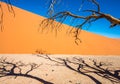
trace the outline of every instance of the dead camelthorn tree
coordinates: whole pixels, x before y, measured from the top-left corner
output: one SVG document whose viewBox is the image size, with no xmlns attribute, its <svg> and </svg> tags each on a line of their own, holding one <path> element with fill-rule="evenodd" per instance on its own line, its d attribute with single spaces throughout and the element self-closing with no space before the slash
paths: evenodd
<svg viewBox="0 0 120 84">
<path fill-rule="evenodd" d="M 93 3 L 96 8 L 97 9 L 89 9 L 89 8 L 82 11 L 85 13 L 90 15 L 84 16 L 74 14 L 70 11 L 63 11 L 56 13 L 54 12 L 55 8 L 55 6 L 57 3 L 57 2 L 61 1 L 62 3 L 62 0 L 50 0 L 50 3 L 48 12 L 50 17 L 49 18 L 42 21 L 41 24 L 43 27 L 44 25 L 43 29 L 47 26 L 54 25 L 55 25 L 54 22 L 54 21 L 58 21 L 59 23 L 56 25 L 61 25 L 68 17 L 71 18 L 77 19 L 81 20 L 80 23 L 79 23 L 73 27 L 75 27 L 75 30 L 71 32 L 75 33 L 74 34 L 75 39 L 75 43 L 78 44 L 77 41 L 78 43 L 78 39 L 81 43 L 79 36 L 80 32 L 84 25 L 93 23 L 94 22 L 100 19 L 106 19 L 109 23 L 110 21 L 110 28 L 112 28 L 116 26 L 116 25 L 120 25 L 120 19 L 118 18 L 116 18 L 113 16 L 112 15 L 101 12 L 101 8 L 99 2 L 98 4 L 97 0 L 82 0 L 82 4 L 81 2 L 79 10 L 80 9 L 81 9 L 83 4 L 87 1 L 87 2 L 91 2 L 92 5 Z M 58 29 L 58 27 L 59 27 L 61 26 L 56 26 L 57 28 L 54 29 Z M 53 26 L 53 28 L 56 27 L 54 26 Z"/>
<path fill-rule="evenodd" d="M 37 69 L 40 65 L 43 65 L 41 64 L 39 65 L 34 63 L 25 64 L 20 61 L 19 62 L 9 61 L 8 62 L 7 58 L 0 58 L 0 78 L 4 77 L 8 77 L 8 76 L 10 77 L 14 77 L 16 80 L 17 77 L 21 77 L 30 78 L 38 81 L 44 84 L 54 84 L 50 82 L 35 76 L 34 76 L 30 74 L 33 70 Z"/>
<path fill-rule="evenodd" d="M 84 60 L 83 58 L 77 57 L 73 57 L 69 58 L 69 57 L 64 58 L 58 57 L 60 58 L 56 57 L 58 58 L 51 57 L 48 55 L 42 55 L 38 53 L 39 54 L 35 54 L 39 57 L 44 58 L 44 59 L 49 60 L 57 64 L 56 65 L 56 66 L 60 66 L 58 65 L 62 66 L 60 65 L 64 66 L 69 69 L 73 71 L 78 73 L 79 74 L 83 75 L 91 79 L 91 81 L 92 81 L 96 84 L 102 84 L 102 81 L 98 79 L 95 77 L 93 76 L 96 75 L 97 75 L 97 76 L 105 79 L 109 81 L 113 84 L 119 84 L 120 82 L 120 66 L 119 69 L 113 66 L 112 63 L 100 61 L 94 60 L 96 59 L 92 59 Z"/>
<path fill-rule="evenodd" d="M 97 0 L 81 0 L 81 1 L 80 5 L 78 9 L 81 10 L 82 8 L 82 11 L 80 12 L 87 14 L 84 16 L 80 14 L 77 15 L 73 13 L 70 11 L 64 10 L 66 11 L 61 11 L 57 12 L 55 11 L 56 9 L 56 5 L 60 4 L 65 0 L 45 0 L 48 1 L 48 13 L 49 17 L 41 22 L 40 25 L 41 27 L 39 28 L 43 30 L 42 31 L 47 28 L 51 28 L 51 30 L 54 30 L 54 28 L 56 32 L 60 29 L 61 29 L 62 22 L 63 24 L 65 20 L 70 21 L 72 19 L 73 21 L 74 23 L 76 19 L 80 21 L 75 25 L 74 24 L 71 30 L 70 28 L 70 33 L 73 33 L 74 34 L 75 42 L 77 45 L 79 41 L 80 43 L 81 41 L 81 39 L 79 37 L 80 32 L 84 25 L 85 26 L 87 24 L 91 24 L 100 19 L 106 19 L 109 23 L 110 21 L 110 28 L 112 28 L 116 26 L 116 25 L 120 25 L 120 19 L 113 16 L 109 14 L 105 13 L 101 11 L 101 7 Z M 1 0 L 0 5 L 0 28 L 2 32 L 4 28 L 3 22 L 4 18 L 4 13 L 5 13 L 2 6 L 3 3 L 1 2 L 6 2 L 6 6 L 7 6 L 9 12 L 11 12 L 15 17 L 15 13 L 14 10 L 12 6 L 11 0 Z M 82 7 L 84 3 L 87 3 L 85 2 L 89 2 L 94 5 L 94 9 L 92 9 L 88 7 L 88 9 L 83 9 Z M 67 18 L 72 18 L 70 19 Z M 74 26 L 74 30 L 73 28 Z M 57 21 L 59 22 L 56 22 Z"/>
</svg>

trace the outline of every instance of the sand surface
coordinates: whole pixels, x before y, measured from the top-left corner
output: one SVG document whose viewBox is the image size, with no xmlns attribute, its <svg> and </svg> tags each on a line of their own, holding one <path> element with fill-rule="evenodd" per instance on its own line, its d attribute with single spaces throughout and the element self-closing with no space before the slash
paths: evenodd
<svg viewBox="0 0 120 84">
<path fill-rule="evenodd" d="M 7 63 L 8 62 L 11 62 L 17 65 L 17 62 L 21 62 L 20 61 L 24 64 L 29 64 L 33 63 L 39 65 L 41 65 L 35 69 L 34 69 L 27 74 L 30 75 L 31 75 L 40 79 L 42 79 L 46 81 L 48 81 L 54 84 L 97 84 L 94 82 L 88 77 L 75 71 L 68 68 L 64 65 L 57 63 L 48 59 L 42 58 L 46 55 L 27 54 L 0 54 L 0 60 L 6 58 Z M 73 59 L 73 57 L 80 58 L 82 58 L 87 63 L 92 66 L 93 66 L 91 60 L 96 60 L 98 62 L 102 62 L 107 64 L 108 63 L 113 64 L 111 65 L 104 66 L 108 69 L 115 71 L 113 70 L 120 70 L 120 65 L 119 60 L 120 62 L 120 57 L 118 56 L 104 56 L 98 55 L 100 56 L 88 55 L 47 55 L 53 59 L 58 59 L 56 58 L 66 59 L 66 58 L 70 60 L 71 59 Z M 33 78 L 23 76 L 19 76 L 15 77 L 13 74 L 13 76 L 9 76 L 1 77 L 0 80 L 0 84 L 48 84 L 46 83 L 41 83 L 41 81 L 39 81 Z M 101 77 L 91 72 L 87 73 L 85 73 L 94 77 L 98 80 L 103 84 L 112 84 L 108 79 Z M 29 70 L 30 70 L 30 66 L 29 65 L 27 66 L 22 66 L 21 69 L 21 73 L 24 74 Z M 69 65 L 75 69 L 79 66 L 71 63 Z M 15 69 L 15 71 L 14 72 L 19 74 L 19 69 Z M 0 73 L 2 71 L 2 69 L 0 69 Z M 113 83 L 116 84 L 120 84 L 120 83 Z M 0 63 L 1 64 L 0 67 L 3 65 Z M 76 60 L 75 62 L 77 63 Z M 3 72 L 0 74 L 1 75 Z M 43 57 L 40 57 L 41 56 Z"/>
</svg>

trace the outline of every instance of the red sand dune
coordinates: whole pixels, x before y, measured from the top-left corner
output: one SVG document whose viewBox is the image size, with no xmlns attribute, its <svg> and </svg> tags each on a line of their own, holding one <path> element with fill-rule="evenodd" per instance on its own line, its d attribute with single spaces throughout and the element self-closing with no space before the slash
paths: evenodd
<svg viewBox="0 0 120 84">
<path fill-rule="evenodd" d="M 12 53 L 12 54 L 16 53 L 21 54 L 34 53 L 36 49 L 46 51 L 47 53 L 54 54 L 85 54 L 104 55 L 120 55 L 120 40 L 118 39 L 113 39 L 90 33 L 85 31 L 82 31 L 80 34 L 80 38 L 82 41 L 83 42 L 78 44 L 80 45 L 77 45 L 75 44 L 73 36 L 71 35 L 66 34 L 66 30 L 70 27 L 66 25 L 62 25 L 62 27 L 61 31 L 57 33 L 57 37 L 55 34 L 55 32 L 50 32 L 46 33 L 47 31 L 51 31 L 49 28 L 44 31 L 43 33 L 39 32 L 38 31 L 39 25 L 42 20 L 45 19 L 45 18 L 31 13 L 21 9 L 14 7 L 15 15 L 15 17 L 13 17 L 13 14 L 8 11 L 7 7 L 4 3 L 2 4 L 4 11 L 4 31 L 2 32 L 0 32 L 0 52 L 1 54 Z"/>
</svg>

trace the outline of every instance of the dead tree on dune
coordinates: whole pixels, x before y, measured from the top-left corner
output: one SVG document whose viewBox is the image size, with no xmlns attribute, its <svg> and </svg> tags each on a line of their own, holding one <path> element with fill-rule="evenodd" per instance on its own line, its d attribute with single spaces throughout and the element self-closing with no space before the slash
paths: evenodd
<svg viewBox="0 0 120 84">
<path fill-rule="evenodd" d="M 116 26 L 116 25 L 120 25 L 120 19 L 113 16 L 109 14 L 107 14 L 103 12 L 101 12 L 101 8 L 99 2 L 98 4 L 97 0 L 82 0 L 82 2 L 80 5 L 81 9 L 83 4 L 84 4 L 84 2 L 88 1 L 86 2 L 91 2 L 91 4 L 94 4 L 96 8 L 96 10 L 94 9 L 89 9 L 89 8 L 85 10 L 82 11 L 86 13 L 87 15 L 87 13 L 90 15 L 84 16 L 74 14 L 70 11 L 63 11 L 56 13 L 54 12 L 55 8 L 55 5 L 58 4 L 56 3 L 61 1 L 62 4 L 62 0 L 50 0 L 49 4 L 49 8 L 48 13 L 50 17 L 49 18 L 42 21 L 40 25 L 40 26 L 44 27 L 41 29 L 43 30 L 47 27 L 45 26 L 49 26 L 49 28 L 52 24 L 52 28 L 55 29 L 56 29 L 56 31 L 58 30 L 60 26 L 68 17 L 74 19 L 78 19 L 82 21 L 83 22 L 81 22 L 74 26 L 75 28 L 75 30 L 73 30 L 73 27 L 70 31 L 70 33 L 74 33 L 75 42 L 77 45 L 79 40 L 81 42 L 80 38 L 79 37 L 80 32 L 84 25 L 93 23 L 94 22 L 100 19 L 106 19 L 109 23 L 110 21 L 110 28 L 112 28 Z M 60 22 L 56 24 L 53 22 L 57 21 Z"/>
</svg>

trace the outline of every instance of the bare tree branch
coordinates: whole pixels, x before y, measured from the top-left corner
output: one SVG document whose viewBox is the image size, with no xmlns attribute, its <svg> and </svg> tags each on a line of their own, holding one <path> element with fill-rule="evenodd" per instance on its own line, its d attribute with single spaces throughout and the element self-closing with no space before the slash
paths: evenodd
<svg viewBox="0 0 120 84">
<path fill-rule="evenodd" d="M 56 0 L 51 0 L 48 10 L 49 17 L 50 15 L 51 17 L 54 12 L 54 5 L 56 4 Z"/>
<path fill-rule="evenodd" d="M 95 4 L 95 6 L 97 9 L 98 10 L 94 9 L 84 10 L 83 13 L 84 11 L 87 15 L 87 11 L 89 15 L 85 16 L 81 16 L 81 14 L 77 15 L 72 13 L 73 12 L 67 11 L 66 11 L 55 13 L 52 12 L 52 13 L 48 19 L 48 22 L 47 20 L 43 20 L 41 25 L 39 26 L 45 26 L 41 28 L 44 30 L 44 28 L 47 28 L 47 26 L 54 25 L 56 25 L 52 23 L 55 21 L 58 21 L 59 23 L 57 24 L 62 25 L 62 22 L 63 24 L 65 20 L 69 17 L 76 19 L 78 19 L 81 21 L 76 25 L 74 26 L 75 30 L 74 31 L 70 30 L 71 33 L 74 33 L 75 42 L 78 46 L 79 41 L 80 43 L 81 41 L 79 37 L 80 32 L 84 25 L 93 23 L 94 22 L 100 19 L 106 19 L 109 23 L 110 21 L 110 28 L 112 28 L 116 26 L 116 25 L 120 25 L 120 20 L 119 18 L 115 18 L 115 17 L 109 14 L 103 13 L 102 14 L 100 7 L 101 9 L 99 2 L 98 4 L 97 0 L 86 0 L 87 2 L 89 1 L 90 2 L 94 4 Z M 57 2 L 56 0 L 50 0 L 52 1 L 50 7 L 50 8 L 53 12 L 55 10 L 54 8 L 56 7 L 54 7 Z M 54 29 L 53 28 L 57 29 L 55 30 L 57 31 L 58 27 L 61 27 L 59 26 L 54 26 L 50 29 Z M 81 5 L 83 5 L 85 1 L 85 0 L 83 0 L 82 1 Z M 50 13 L 51 13 L 49 10 L 47 11 Z M 45 24 L 47 25 L 42 25 Z M 57 28 L 56 28 L 54 27 L 57 27 Z M 89 14 L 90 13 L 92 14 Z"/>
<path fill-rule="evenodd" d="M 96 5 L 97 7 L 97 11 L 100 12 L 100 7 L 99 3 L 95 0 L 88 0 L 90 1 Z"/>
</svg>

